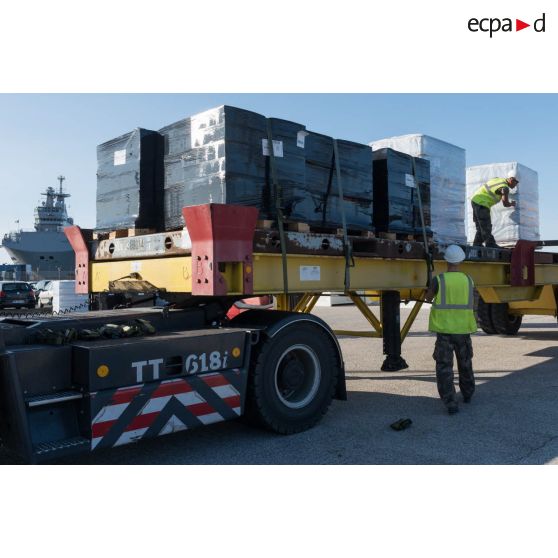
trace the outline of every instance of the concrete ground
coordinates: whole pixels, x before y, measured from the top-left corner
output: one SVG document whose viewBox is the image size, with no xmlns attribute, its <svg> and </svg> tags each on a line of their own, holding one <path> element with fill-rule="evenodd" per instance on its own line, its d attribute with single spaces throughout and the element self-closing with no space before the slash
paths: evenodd
<svg viewBox="0 0 558 558">
<path fill-rule="evenodd" d="M 334 401 L 328 413 L 316 427 L 300 434 L 286 437 L 253 428 L 240 421 L 218 424 L 114 449 L 64 460 L 60 463 L 109 464 L 533 464 L 558 463 L 558 330 L 555 318 L 527 317 L 517 337 L 489 336 L 479 332 L 473 338 L 477 391 L 471 405 L 461 405 L 460 414 L 449 416 L 438 398 L 432 357 L 434 337 L 427 332 L 428 309 L 420 313 L 403 347 L 403 355 L 410 367 L 406 370 L 392 373 L 380 372 L 383 360 L 381 340 L 347 337 L 340 339 L 346 365 L 348 402 Z M 316 312 L 336 329 L 365 329 L 365 322 L 353 307 L 318 308 Z M 388 427 L 393 421 L 409 417 L 414 422 L 408 430 L 397 432 Z M 13 458 L 0 451 L 0 463 L 14 462 Z M 402 321 L 409 311 L 402 309 Z"/>
</svg>

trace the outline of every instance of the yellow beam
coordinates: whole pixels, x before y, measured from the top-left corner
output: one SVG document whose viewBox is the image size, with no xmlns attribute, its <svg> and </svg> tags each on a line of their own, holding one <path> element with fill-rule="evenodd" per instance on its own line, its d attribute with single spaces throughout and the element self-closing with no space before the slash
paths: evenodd
<svg viewBox="0 0 558 558">
<path fill-rule="evenodd" d="M 375 331 L 374 332 L 370 331 L 365 331 L 343 330 L 333 330 L 335 335 L 342 336 L 353 336 L 357 337 L 376 338 L 381 338 L 382 334 Z"/>
<path fill-rule="evenodd" d="M 276 302 L 277 310 L 289 311 L 291 310 L 289 296 L 286 294 L 278 294 L 276 297 Z"/>
<path fill-rule="evenodd" d="M 180 257 L 134 260 L 94 262 L 90 264 L 90 286 L 91 292 L 100 292 L 109 291 L 109 282 L 128 276 L 133 273 L 137 273 L 144 280 L 159 288 L 163 288 L 170 292 L 191 292 L 192 287 L 191 258 L 187 257 Z"/>
<path fill-rule="evenodd" d="M 190 255 L 174 257 L 119 261 L 95 261 L 90 264 L 90 287 L 92 292 L 109 291 L 109 282 L 137 272 L 143 280 L 170 292 L 192 292 L 192 263 Z M 351 268 L 351 288 L 355 291 L 367 291 L 400 290 L 403 298 L 416 299 L 417 292 L 425 288 L 427 276 L 426 263 L 421 260 L 368 258 L 356 257 L 355 267 Z M 345 258 L 336 256 L 288 255 L 288 273 L 289 289 L 290 293 L 321 293 L 325 291 L 344 292 Z M 517 300 L 525 296 L 530 299 L 534 296 L 533 291 L 509 291 L 509 263 L 465 262 L 462 266 L 463 271 L 471 275 L 477 286 L 496 289 L 504 286 L 508 295 L 492 293 L 498 297 L 506 296 L 506 300 Z M 283 292 L 281 255 L 277 254 L 254 254 L 254 294 L 279 294 Z M 227 263 L 223 272 L 228 288 L 228 295 L 243 295 L 242 269 L 239 264 Z M 540 264 L 535 267 L 535 279 L 538 286 L 546 284 L 558 284 L 558 264 Z M 434 273 L 439 274 L 447 269 L 445 262 L 436 262 Z"/>
<path fill-rule="evenodd" d="M 515 301 L 530 301 L 538 299 L 543 288 L 544 287 L 511 287 L 477 287 L 477 289 L 484 302 L 489 303 L 499 303 Z"/>
<path fill-rule="evenodd" d="M 307 305 L 312 296 L 312 295 L 308 293 L 304 293 L 294 309 L 295 312 L 300 312 L 304 313 Z"/>
<path fill-rule="evenodd" d="M 350 298 L 353 302 L 357 308 L 365 318 L 372 326 L 381 337 L 383 329 L 381 322 L 378 319 L 366 304 L 357 293 L 353 292 L 349 292 L 348 294 Z"/>
<path fill-rule="evenodd" d="M 556 316 L 557 312 L 557 306 L 553 285 L 546 285 L 541 289 L 539 297 L 533 300 L 526 300 L 510 302 L 509 305 L 509 312 L 512 314 L 519 314 L 524 315 L 528 314 L 535 315 L 545 315 Z"/>
<path fill-rule="evenodd" d="M 306 313 L 310 313 L 319 299 L 321 295 L 321 293 L 317 293 L 317 294 L 312 295 L 305 308 L 304 312 Z"/>
<path fill-rule="evenodd" d="M 400 338 L 401 336 L 401 343 L 405 339 L 421 308 L 423 304 L 423 300 L 419 300 L 415 302 L 415 303 L 401 331 Z"/>
</svg>

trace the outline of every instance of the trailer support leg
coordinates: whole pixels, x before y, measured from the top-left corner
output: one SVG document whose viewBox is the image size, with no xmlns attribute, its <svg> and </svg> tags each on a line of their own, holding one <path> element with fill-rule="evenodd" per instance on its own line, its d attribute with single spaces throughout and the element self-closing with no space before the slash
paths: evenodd
<svg viewBox="0 0 558 558">
<path fill-rule="evenodd" d="M 381 306 L 383 329 L 383 353 L 387 355 L 381 368 L 382 371 L 396 371 L 408 368 L 406 361 L 401 356 L 400 306 L 400 293 L 397 291 L 382 291 L 381 296 Z"/>
<path fill-rule="evenodd" d="M 378 338 L 382 337 L 382 333 L 383 327 L 381 322 L 374 314 L 362 298 L 354 291 L 347 292 L 347 294 L 356 307 L 369 323 L 373 327 L 374 331 L 335 330 L 333 332 L 337 335 L 341 335 L 372 338 Z"/>
<path fill-rule="evenodd" d="M 376 317 L 370 309 L 362 299 L 356 292 L 349 292 L 348 294 L 350 298 L 361 313 L 367 320 L 372 326 L 378 335 L 380 336 L 382 335 L 383 327 L 381 321 L 376 318 Z"/>
<path fill-rule="evenodd" d="M 294 308 L 294 312 L 306 313 L 310 313 L 314 307 L 321 295 L 321 293 L 305 293 L 299 301 Z"/>
<path fill-rule="evenodd" d="M 420 310 L 423 304 L 423 300 L 419 300 L 415 302 L 415 303 L 401 331 L 401 342 L 403 342 L 406 337 Z"/>
</svg>

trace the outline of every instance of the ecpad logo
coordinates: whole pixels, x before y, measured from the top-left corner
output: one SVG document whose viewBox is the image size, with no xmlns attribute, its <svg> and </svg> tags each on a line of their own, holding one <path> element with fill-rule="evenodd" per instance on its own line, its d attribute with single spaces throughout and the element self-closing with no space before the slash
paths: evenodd
<svg viewBox="0 0 558 558">
<path fill-rule="evenodd" d="M 493 34 L 499 32 L 507 32 L 520 31 L 529 27 L 532 27 L 535 32 L 545 32 L 545 13 L 543 13 L 541 17 L 535 20 L 532 25 L 516 18 L 515 21 L 515 30 L 513 26 L 513 18 L 480 18 L 482 19 L 472 18 L 468 20 L 468 29 L 472 32 L 488 32 L 491 39 Z"/>
</svg>

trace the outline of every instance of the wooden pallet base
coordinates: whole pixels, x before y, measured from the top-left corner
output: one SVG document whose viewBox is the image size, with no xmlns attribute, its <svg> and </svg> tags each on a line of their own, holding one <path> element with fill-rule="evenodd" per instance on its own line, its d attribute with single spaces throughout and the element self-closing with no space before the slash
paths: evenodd
<svg viewBox="0 0 558 558">
<path fill-rule="evenodd" d="M 305 233 L 328 234 L 338 236 L 343 236 L 343 229 L 336 227 L 326 227 L 318 226 L 302 222 L 288 222 L 284 224 L 285 231 Z M 258 220 L 256 227 L 258 229 L 277 231 L 278 227 L 277 221 L 271 220 Z M 364 230 L 348 229 L 347 232 L 349 236 L 357 236 L 363 238 L 375 238 L 376 236 L 374 232 L 369 230 Z"/>
<path fill-rule="evenodd" d="M 127 229 L 119 229 L 114 231 L 106 232 L 93 232 L 93 240 L 101 240 L 114 239 L 130 237 L 156 233 L 155 229 L 145 228 L 129 228 Z"/>
<path fill-rule="evenodd" d="M 423 238 L 422 234 L 415 234 L 392 232 L 380 232 L 376 235 L 382 239 L 393 240 L 408 241 L 423 242 Z M 432 241 L 431 237 L 427 237 L 427 241 Z"/>
</svg>

